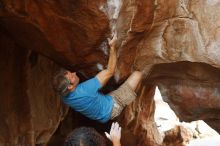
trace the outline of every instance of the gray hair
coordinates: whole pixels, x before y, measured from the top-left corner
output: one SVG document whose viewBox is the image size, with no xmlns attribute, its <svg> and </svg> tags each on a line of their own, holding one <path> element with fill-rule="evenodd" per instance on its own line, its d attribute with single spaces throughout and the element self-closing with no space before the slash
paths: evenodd
<svg viewBox="0 0 220 146">
<path fill-rule="evenodd" d="M 62 97 L 67 95 L 71 92 L 70 91 L 68 88 L 71 84 L 69 80 L 67 79 L 65 75 L 67 71 L 68 70 L 62 69 L 56 73 L 53 78 L 53 87 L 56 92 L 61 96 L 62 96 Z"/>
</svg>

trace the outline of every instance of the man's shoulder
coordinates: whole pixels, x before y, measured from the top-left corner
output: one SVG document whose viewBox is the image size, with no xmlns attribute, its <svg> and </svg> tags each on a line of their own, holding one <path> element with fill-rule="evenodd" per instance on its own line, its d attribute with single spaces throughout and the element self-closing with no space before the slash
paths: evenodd
<svg viewBox="0 0 220 146">
<path fill-rule="evenodd" d="M 79 86 L 82 86 L 87 85 L 85 86 L 90 85 L 100 84 L 96 76 L 94 77 L 93 77 L 79 84 Z"/>
<path fill-rule="evenodd" d="M 94 78 L 91 78 L 83 82 L 78 85 L 79 90 L 85 90 L 83 91 L 88 92 L 91 93 L 89 92 L 93 93 L 97 92 L 101 86 L 100 82 L 98 81 L 97 77 L 92 77 Z"/>
</svg>

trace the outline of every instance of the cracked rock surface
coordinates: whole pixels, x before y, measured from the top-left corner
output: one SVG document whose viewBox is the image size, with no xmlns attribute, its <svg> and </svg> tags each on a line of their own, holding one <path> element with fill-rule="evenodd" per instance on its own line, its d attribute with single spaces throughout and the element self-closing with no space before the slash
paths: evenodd
<svg viewBox="0 0 220 146">
<path fill-rule="evenodd" d="M 161 145 L 163 140 L 159 134 L 153 118 L 155 108 L 153 97 L 156 85 L 160 90 L 162 95 L 180 119 L 184 121 L 203 120 L 220 133 L 219 121 L 220 101 L 220 57 L 220 0 L 119 0 L 77 0 L 36 1 L 10 0 L 1 0 L 0 5 L 0 16 L 1 68 L 0 73 L 2 80 L 0 87 L 1 100 L 0 107 L 1 126 L 0 135 L 0 145 L 16 145 L 23 144 L 32 145 L 39 144 L 46 145 L 65 115 L 67 110 L 53 92 L 49 80 L 55 70 L 59 68 L 58 64 L 71 70 L 77 70 L 84 79 L 94 76 L 97 72 L 106 67 L 108 59 L 108 53 L 107 38 L 111 37 L 112 33 L 117 33 L 118 39 L 116 44 L 118 56 L 117 70 L 115 74 L 115 86 L 125 80 L 133 70 L 143 70 L 147 76 L 138 90 L 138 98 L 132 104 L 127 107 L 119 118 L 124 130 L 125 137 L 131 137 L 130 141 L 122 140 L 127 145 L 151 146 Z"/>
</svg>

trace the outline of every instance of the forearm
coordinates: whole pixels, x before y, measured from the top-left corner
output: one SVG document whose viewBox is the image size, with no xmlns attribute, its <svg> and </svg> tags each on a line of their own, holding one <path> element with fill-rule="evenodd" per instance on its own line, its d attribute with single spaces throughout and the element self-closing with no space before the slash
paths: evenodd
<svg viewBox="0 0 220 146">
<path fill-rule="evenodd" d="M 97 77 L 100 82 L 102 85 L 103 86 L 107 83 L 109 79 L 113 76 L 115 71 L 117 58 L 115 48 L 113 47 L 110 48 L 110 52 L 109 59 L 107 69 L 104 70 L 97 74 Z"/>
<path fill-rule="evenodd" d="M 117 59 L 115 47 L 113 46 L 111 46 L 110 49 L 109 59 L 108 63 L 107 70 L 109 73 L 109 74 L 113 75 L 114 73 L 115 72 Z"/>
</svg>

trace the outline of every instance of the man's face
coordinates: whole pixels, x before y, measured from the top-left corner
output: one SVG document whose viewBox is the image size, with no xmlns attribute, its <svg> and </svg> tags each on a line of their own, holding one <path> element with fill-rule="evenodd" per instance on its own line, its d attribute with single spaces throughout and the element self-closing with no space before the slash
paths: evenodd
<svg viewBox="0 0 220 146">
<path fill-rule="evenodd" d="M 73 72 L 67 71 L 65 75 L 66 77 L 75 88 L 77 86 L 79 82 L 79 78 L 76 74 L 76 72 Z"/>
</svg>

